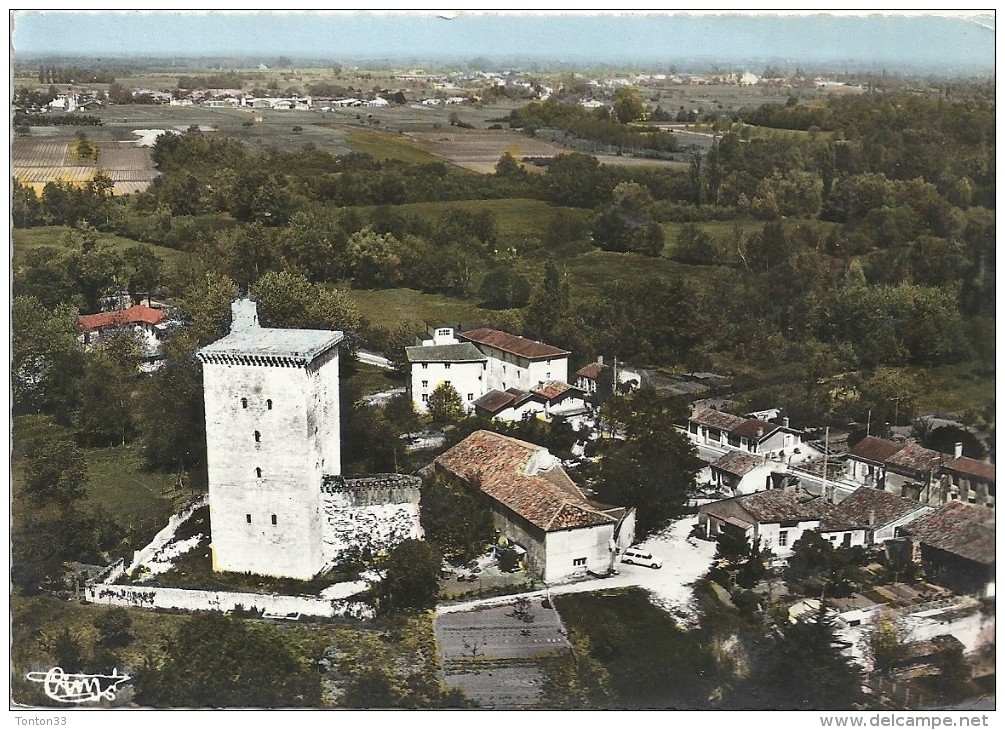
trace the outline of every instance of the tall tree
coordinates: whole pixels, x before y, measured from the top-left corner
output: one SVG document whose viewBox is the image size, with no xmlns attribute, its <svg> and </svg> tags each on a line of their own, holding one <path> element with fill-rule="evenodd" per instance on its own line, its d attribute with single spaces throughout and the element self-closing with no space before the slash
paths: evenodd
<svg viewBox="0 0 1005 730">
<path fill-rule="evenodd" d="M 49 310 L 32 296 L 17 296 L 13 299 L 11 311 L 11 380 L 12 404 L 14 413 L 52 413 L 62 422 L 66 423 L 77 399 L 77 389 L 83 369 L 82 353 L 77 342 L 78 325 L 74 314 L 68 309 Z"/>
<path fill-rule="evenodd" d="M 442 556 L 432 544 L 426 541 L 410 539 L 401 543 L 390 552 L 383 564 L 384 579 L 376 586 L 378 610 L 383 613 L 391 613 L 402 610 L 431 608 L 435 605 L 439 590 L 439 575 L 442 565 Z"/>
</svg>

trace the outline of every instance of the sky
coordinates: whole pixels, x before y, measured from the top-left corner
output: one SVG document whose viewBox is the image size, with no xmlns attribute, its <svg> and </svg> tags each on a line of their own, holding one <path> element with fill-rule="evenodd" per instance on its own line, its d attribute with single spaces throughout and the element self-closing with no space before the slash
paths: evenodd
<svg viewBox="0 0 1005 730">
<path fill-rule="evenodd" d="M 624 61 L 673 63 L 686 60 L 748 61 L 751 65 L 773 59 L 805 64 L 889 65 L 894 67 L 994 69 L 995 39 L 993 14 L 961 16 L 926 14 L 861 15 L 736 13 L 725 15 L 668 12 L 616 13 L 611 11 L 537 14 L 472 11 L 341 12 L 321 11 L 271 12 L 185 12 L 161 10 L 108 12 L 17 11 L 13 15 L 12 43 L 15 55 L 164 56 L 239 56 L 264 59 L 282 56 L 340 61 L 359 59 L 498 59 L 531 58 L 551 61 L 613 63 Z"/>
</svg>

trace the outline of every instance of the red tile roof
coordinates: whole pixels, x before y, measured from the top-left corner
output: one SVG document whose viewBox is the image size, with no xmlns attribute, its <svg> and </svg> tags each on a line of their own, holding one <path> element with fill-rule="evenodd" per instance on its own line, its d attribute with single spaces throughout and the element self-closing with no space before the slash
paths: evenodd
<svg viewBox="0 0 1005 730">
<path fill-rule="evenodd" d="M 925 475 L 940 467 L 946 461 L 951 458 L 940 452 L 925 448 L 915 443 L 907 443 L 894 454 L 886 459 L 886 467 L 898 471 L 904 471 L 921 475 Z"/>
<path fill-rule="evenodd" d="M 789 521 L 821 519 L 830 513 L 835 507 L 824 499 L 793 491 L 775 489 L 735 498 L 759 523 L 768 523 Z"/>
<path fill-rule="evenodd" d="M 575 376 L 594 380 L 598 380 L 602 372 L 610 366 L 596 362 L 592 362 L 576 371 Z"/>
<path fill-rule="evenodd" d="M 711 408 L 703 408 L 691 416 L 690 420 L 700 425 L 730 431 L 740 425 L 746 420 L 738 416 Z"/>
<path fill-rule="evenodd" d="M 996 479 L 995 475 L 996 471 L 995 465 L 973 459 L 969 457 L 962 456 L 952 459 L 945 467 L 946 470 L 994 483 Z"/>
<path fill-rule="evenodd" d="M 901 528 L 902 532 L 915 538 L 924 544 L 965 558 L 986 565 L 993 565 L 995 561 L 995 512 L 987 507 L 976 506 L 954 500 L 942 506 L 933 512 L 916 519 Z"/>
<path fill-rule="evenodd" d="M 517 398 L 514 394 L 493 389 L 484 395 L 474 401 L 474 406 L 484 410 L 494 415 L 515 402 Z"/>
<path fill-rule="evenodd" d="M 547 344 L 497 330 L 489 328 L 481 328 L 457 333 L 457 337 L 479 344 L 485 345 L 512 354 L 532 360 L 567 356 L 570 352 Z"/>
<path fill-rule="evenodd" d="M 479 487 L 483 493 L 545 532 L 617 523 L 617 519 L 608 512 L 617 508 L 590 502 L 569 479 L 548 472 L 563 471 L 559 465 L 529 475 L 526 470 L 532 459 L 545 448 L 483 429 L 472 434 L 437 458 L 435 463 L 455 475 Z"/>
<path fill-rule="evenodd" d="M 922 504 L 878 489 L 862 486 L 855 491 L 834 508 L 821 524 L 820 531 L 830 531 L 860 529 L 872 526 L 877 528 L 888 524 L 909 514 L 924 508 Z"/>
<path fill-rule="evenodd" d="M 554 400 L 572 391 L 579 392 L 578 390 L 569 384 L 561 381 L 549 381 L 532 389 L 532 391 L 550 401 Z"/>
<path fill-rule="evenodd" d="M 849 456 L 868 461 L 881 464 L 898 451 L 903 448 L 903 444 L 896 443 L 888 440 L 873 436 L 866 436 L 860 441 L 848 452 Z"/>
<path fill-rule="evenodd" d="M 127 309 L 119 311 L 107 312 L 79 316 L 78 321 L 81 331 L 88 332 L 115 327 L 121 327 L 136 324 L 147 324 L 154 325 L 163 321 L 166 317 L 163 311 L 155 309 L 142 305 L 133 305 Z"/>
<path fill-rule="evenodd" d="M 750 439 L 759 439 L 775 431 L 779 427 L 774 424 L 760 419 L 751 418 L 745 420 L 730 430 L 730 434 Z"/>
<path fill-rule="evenodd" d="M 742 477 L 759 465 L 765 460 L 760 456 L 739 451 L 728 451 L 711 464 L 713 469 L 718 469 L 737 476 Z"/>
</svg>

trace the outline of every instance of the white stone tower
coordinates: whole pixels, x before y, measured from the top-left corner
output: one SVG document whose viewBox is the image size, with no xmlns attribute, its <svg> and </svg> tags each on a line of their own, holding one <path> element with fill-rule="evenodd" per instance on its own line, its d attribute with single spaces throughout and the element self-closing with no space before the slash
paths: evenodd
<svg viewBox="0 0 1005 730">
<path fill-rule="evenodd" d="M 233 302 L 231 333 L 196 353 L 203 365 L 213 569 L 310 580 L 324 567 L 322 524 L 322 483 L 325 476 L 340 474 L 339 377 L 338 344 L 342 339 L 341 331 L 263 328 L 258 325 L 257 304 L 247 298 Z"/>
</svg>

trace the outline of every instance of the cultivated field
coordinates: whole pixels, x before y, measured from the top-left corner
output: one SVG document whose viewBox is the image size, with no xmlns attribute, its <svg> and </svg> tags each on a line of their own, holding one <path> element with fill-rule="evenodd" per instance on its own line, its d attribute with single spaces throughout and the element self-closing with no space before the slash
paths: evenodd
<svg viewBox="0 0 1005 730">
<path fill-rule="evenodd" d="M 18 137 L 13 140 L 12 155 L 14 174 L 20 183 L 32 187 L 39 195 L 48 182 L 62 182 L 83 185 L 101 171 L 114 182 L 113 191 L 114 195 L 125 195 L 145 190 L 155 178 L 157 174 L 147 148 L 136 147 L 133 143 L 110 141 L 93 141 L 100 149 L 97 163 L 76 162 L 70 152 L 70 146 L 74 138 L 74 132 L 69 130 L 63 136 Z"/>
</svg>

